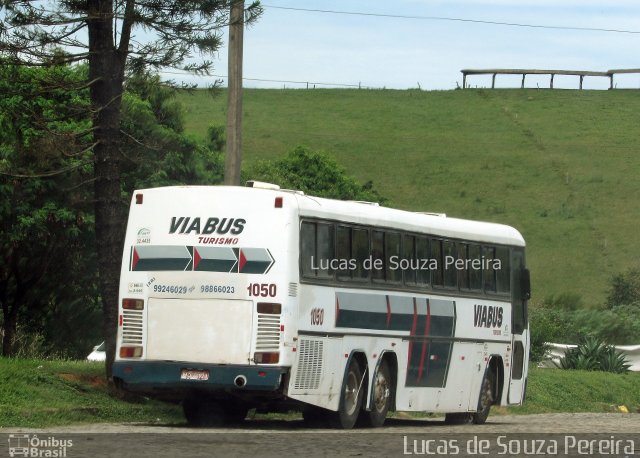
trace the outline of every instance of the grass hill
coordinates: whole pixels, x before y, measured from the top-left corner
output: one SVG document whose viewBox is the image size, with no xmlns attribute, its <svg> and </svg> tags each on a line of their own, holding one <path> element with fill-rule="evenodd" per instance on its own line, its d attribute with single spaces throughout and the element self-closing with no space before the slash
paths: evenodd
<svg viewBox="0 0 640 458">
<path fill-rule="evenodd" d="M 539 300 L 551 294 L 572 293 L 580 295 L 586 307 L 600 304 L 606 295 L 607 283 L 612 274 L 640 265 L 640 154 L 640 91 L 512 90 L 407 91 L 383 90 L 271 90 L 257 89 L 244 91 L 244 158 L 249 161 L 279 157 L 299 144 L 330 153 L 362 182 L 372 180 L 376 188 L 390 200 L 389 205 L 410 210 L 443 212 L 451 216 L 505 223 L 519 228 L 527 241 L 534 296 Z M 204 139 L 209 124 L 225 125 L 226 92 L 214 99 L 198 92 L 179 96 L 187 111 L 187 131 Z"/>
</svg>

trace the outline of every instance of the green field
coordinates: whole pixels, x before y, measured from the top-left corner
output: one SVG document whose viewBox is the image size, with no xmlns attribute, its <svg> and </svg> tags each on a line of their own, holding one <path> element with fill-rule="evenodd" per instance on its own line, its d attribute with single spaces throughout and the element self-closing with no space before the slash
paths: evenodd
<svg viewBox="0 0 640 458">
<path fill-rule="evenodd" d="M 43 361 L 0 358 L 0 429 L 4 427 L 42 427 L 73 424 L 114 422 L 152 424 L 165 424 L 186 425 L 180 406 L 152 401 L 141 398 L 127 402 L 113 396 L 105 382 L 103 364 L 83 361 Z M 528 396 L 524 406 L 513 408 L 494 408 L 494 414 L 515 414 L 561 412 L 615 412 L 618 406 L 624 405 L 632 412 L 640 412 L 640 373 L 615 374 L 599 372 L 567 371 L 556 369 L 538 369 L 531 367 L 529 376 Z M 292 419 L 301 418 L 300 414 L 279 415 L 261 414 L 254 418 L 281 418 Z"/>
<path fill-rule="evenodd" d="M 534 298 L 540 300 L 549 295 L 568 292 L 580 295 L 586 307 L 602 304 L 611 275 L 640 264 L 638 234 L 640 219 L 640 158 L 637 140 L 640 135 L 640 91 L 510 90 L 419 91 L 369 90 L 253 90 L 244 91 L 244 152 L 246 161 L 279 157 L 299 145 L 330 153 L 362 182 L 372 180 L 376 188 L 389 200 L 388 205 L 411 210 L 442 212 L 451 216 L 505 223 L 520 229 L 528 243 Z M 186 108 L 186 131 L 203 139 L 210 124 L 225 125 L 226 92 L 214 99 L 198 92 L 179 95 Z"/>
</svg>

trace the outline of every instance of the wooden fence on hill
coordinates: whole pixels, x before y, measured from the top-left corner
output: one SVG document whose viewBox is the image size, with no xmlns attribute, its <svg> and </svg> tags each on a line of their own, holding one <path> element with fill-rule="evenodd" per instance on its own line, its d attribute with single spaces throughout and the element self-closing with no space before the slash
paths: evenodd
<svg viewBox="0 0 640 458">
<path fill-rule="evenodd" d="M 495 88 L 496 75 L 522 75 L 521 89 L 525 87 L 525 79 L 527 75 L 550 75 L 550 89 L 554 88 L 554 77 L 557 75 L 579 76 L 579 89 L 583 89 L 584 76 L 595 77 L 608 77 L 610 81 L 609 89 L 614 89 L 614 75 L 619 74 L 627 74 L 636 73 L 640 74 L 640 68 L 638 69 L 614 69 L 603 72 L 572 70 L 550 70 L 528 69 L 465 69 L 461 70 L 463 77 L 463 89 L 467 88 L 467 76 L 472 75 L 492 75 L 492 82 L 491 89 Z"/>
</svg>

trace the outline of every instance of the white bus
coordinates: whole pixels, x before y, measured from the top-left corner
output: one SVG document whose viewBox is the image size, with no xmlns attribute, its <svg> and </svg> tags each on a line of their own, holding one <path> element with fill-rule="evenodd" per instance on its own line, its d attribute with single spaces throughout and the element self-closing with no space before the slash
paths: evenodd
<svg viewBox="0 0 640 458">
<path fill-rule="evenodd" d="M 122 389 L 182 403 L 188 423 L 199 425 L 242 420 L 250 408 L 265 410 L 301 409 L 306 420 L 321 420 L 340 428 L 351 428 L 358 421 L 381 427 L 389 410 L 443 413 L 450 422 L 485 422 L 491 405 L 521 405 L 526 385 L 529 348 L 527 309 L 530 287 L 525 261 L 525 242 L 518 231 L 508 226 L 391 209 L 374 204 L 317 198 L 262 183 L 252 183 L 254 187 L 192 186 L 145 189 L 134 192 L 124 247 L 114 381 Z"/>
</svg>

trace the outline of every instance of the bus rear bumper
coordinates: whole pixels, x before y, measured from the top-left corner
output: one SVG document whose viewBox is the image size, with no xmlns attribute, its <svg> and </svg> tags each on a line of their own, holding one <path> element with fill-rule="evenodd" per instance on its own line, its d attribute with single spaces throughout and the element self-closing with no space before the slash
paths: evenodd
<svg viewBox="0 0 640 458">
<path fill-rule="evenodd" d="M 173 391 L 206 390 L 222 390 L 233 389 L 247 391 L 277 391 L 281 385 L 282 378 L 287 372 L 289 368 L 241 365 L 223 365 L 166 361 L 116 361 L 113 365 L 113 378 L 117 385 L 127 391 L 144 392 L 149 392 L 169 390 Z"/>
</svg>

